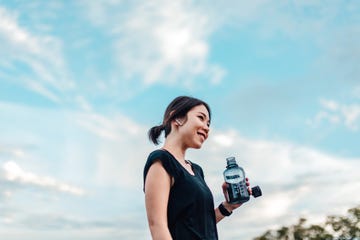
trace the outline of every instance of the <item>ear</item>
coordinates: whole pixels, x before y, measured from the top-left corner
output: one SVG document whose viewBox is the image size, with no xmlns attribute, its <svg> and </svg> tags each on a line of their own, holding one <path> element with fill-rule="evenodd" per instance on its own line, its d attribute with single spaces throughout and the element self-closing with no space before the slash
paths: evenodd
<svg viewBox="0 0 360 240">
<path fill-rule="evenodd" d="M 176 118 L 175 121 L 176 122 L 178 126 L 182 126 L 183 124 L 180 119 Z"/>
</svg>

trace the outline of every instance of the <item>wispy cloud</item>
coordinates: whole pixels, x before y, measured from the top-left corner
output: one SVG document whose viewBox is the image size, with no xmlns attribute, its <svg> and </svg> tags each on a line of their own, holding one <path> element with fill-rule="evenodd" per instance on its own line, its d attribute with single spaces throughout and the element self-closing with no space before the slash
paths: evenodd
<svg viewBox="0 0 360 240">
<path fill-rule="evenodd" d="M 60 103 L 59 93 L 73 88 L 74 84 L 69 78 L 62 54 L 62 50 L 61 41 L 53 36 L 33 33 L 28 30 L 23 26 L 18 23 L 18 15 L 0 6 L 0 15 L 1 19 L 0 26 L 0 36 L 2 39 L 2 43 L 0 47 L 0 54 L 8 57 L 0 59 L 0 64 L 7 72 L 3 70 L 3 79 L 19 86 L 24 86 L 28 89 L 47 98 L 52 101 Z M 24 72 L 15 72 L 17 68 L 21 68 Z"/>
<path fill-rule="evenodd" d="M 20 158 L 24 156 L 25 156 L 25 154 L 24 150 L 18 147 L 10 147 L 0 146 L 0 156 L 3 155 L 13 157 Z"/>
<path fill-rule="evenodd" d="M 211 23 L 209 16 L 203 11 L 195 7 L 193 3 L 188 1 L 180 1 L 172 2 L 159 0 L 150 2 L 138 2 L 134 4 L 127 3 L 128 12 L 125 14 L 122 10 L 123 4 L 101 4 L 101 6 L 97 3 L 86 4 L 86 7 L 92 10 L 88 12 L 90 18 L 94 24 L 100 25 L 114 37 L 114 48 L 117 53 L 117 63 L 124 74 L 122 75 L 129 81 L 134 81 L 139 75 L 145 85 L 150 85 L 158 83 L 165 84 L 178 85 L 180 81 L 183 86 L 189 87 L 197 84 L 194 77 L 205 77 L 209 83 L 215 84 L 220 83 L 226 71 L 220 66 L 209 62 L 209 56 L 210 46 L 208 42 L 210 34 L 214 31 L 214 27 Z M 119 9 L 118 13 L 114 13 L 114 9 Z"/>
<path fill-rule="evenodd" d="M 328 122 L 332 124 L 341 124 L 346 127 L 352 131 L 358 131 L 360 124 L 360 104 L 355 103 L 351 104 L 341 104 L 333 100 L 322 99 L 320 102 L 322 109 L 317 113 L 313 119 L 306 120 L 308 125 L 316 127 L 325 122 Z"/>
<path fill-rule="evenodd" d="M 23 185 L 31 185 L 51 189 L 58 191 L 72 194 L 81 196 L 85 194 L 85 191 L 82 189 L 59 181 L 51 177 L 46 177 L 37 175 L 31 172 L 26 171 L 21 168 L 18 164 L 13 161 L 8 161 L 3 164 L 2 168 L 3 174 L 2 178 L 6 181 Z"/>
<path fill-rule="evenodd" d="M 89 131 L 93 133 L 99 137 L 114 141 L 119 140 L 124 138 L 124 136 L 135 135 L 139 134 L 141 130 L 144 130 L 128 118 L 125 116 L 118 114 L 113 117 L 104 116 L 99 114 L 93 113 L 89 113 L 87 114 L 79 114 L 77 118 L 77 122 L 80 126 Z"/>
</svg>

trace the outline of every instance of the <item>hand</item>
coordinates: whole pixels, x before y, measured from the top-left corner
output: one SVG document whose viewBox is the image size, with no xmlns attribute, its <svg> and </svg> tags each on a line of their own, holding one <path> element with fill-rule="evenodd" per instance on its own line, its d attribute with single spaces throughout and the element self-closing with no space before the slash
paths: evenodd
<svg viewBox="0 0 360 240">
<path fill-rule="evenodd" d="M 226 200 L 227 201 L 223 202 L 224 207 L 230 212 L 231 212 L 236 209 L 242 205 L 242 203 L 236 204 L 230 204 L 229 201 L 229 197 L 227 189 L 228 189 L 228 185 L 225 181 L 222 185 L 222 188 L 224 196 Z M 249 194 L 252 195 L 252 191 L 250 187 L 250 183 L 248 178 L 246 178 L 246 184 Z"/>
</svg>

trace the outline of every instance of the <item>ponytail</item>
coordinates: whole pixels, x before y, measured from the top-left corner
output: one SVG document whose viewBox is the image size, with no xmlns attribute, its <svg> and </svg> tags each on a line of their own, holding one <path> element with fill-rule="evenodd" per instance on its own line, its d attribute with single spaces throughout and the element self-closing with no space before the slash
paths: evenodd
<svg viewBox="0 0 360 240">
<path fill-rule="evenodd" d="M 148 134 L 149 139 L 156 145 L 160 144 L 159 143 L 158 139 L 160 136 L 162 131 L 165 129 L 163 125 L 158 125 L 160 126 L 155 126 L 149 129 Z"/>
</svg>

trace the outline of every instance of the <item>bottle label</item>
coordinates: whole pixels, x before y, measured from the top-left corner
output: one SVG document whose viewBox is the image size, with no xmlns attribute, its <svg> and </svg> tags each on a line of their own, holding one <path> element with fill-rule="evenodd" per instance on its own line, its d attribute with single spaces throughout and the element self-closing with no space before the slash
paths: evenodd
<svg viewBox="0 0 360 240">
<path fill-rule="evenodd" d="M 226 179 L 230 180 L 239 179 L 240 179 L 240 175 L 232 175 L 230 176 L 226 176 Z"/>
<path fill-rule="evenodd" d="M 228 184 L 228 188 L 229 202 L 232 203 L 241 203 L 245 202 L 249 200 L 250 196 L 247 190 L 246 185 L 245 183 L 241 182 L 233 184 Z"/>
</svg>

